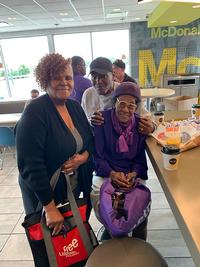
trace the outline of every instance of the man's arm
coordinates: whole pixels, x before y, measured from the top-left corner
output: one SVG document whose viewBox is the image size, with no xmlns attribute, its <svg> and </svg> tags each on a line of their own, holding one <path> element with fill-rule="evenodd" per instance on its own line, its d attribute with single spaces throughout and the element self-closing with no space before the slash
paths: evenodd
<svg viewBox="0 0 200 267">
<path fill-rule="evenodd" d="M 82 96 L 81 105 L 84 111 L 89 122 L 90 122 L 92 114 L 94 111 L 90 110 L 89 95 L 89 91 L 90 90 L 86 89 Z"/>
<path fill-rule="evenodd" d="M 102 125 L 104 122 L 104 117 L 103 117 L 101 112 L 99 111 L 97 111 L 93 113 L 90 120 L 91 125 L 95 126 L 100 125 Z"/>
</svg>

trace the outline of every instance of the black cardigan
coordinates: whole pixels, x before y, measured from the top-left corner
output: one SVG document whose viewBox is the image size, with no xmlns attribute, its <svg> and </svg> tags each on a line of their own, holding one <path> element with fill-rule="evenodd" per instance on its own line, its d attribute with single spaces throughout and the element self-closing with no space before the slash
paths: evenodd
<svg viewBox="0 0 200 267">
<path fill-rule="evenodd" d="M 17 124 L 15 131 L 16 133 L 17 158 L 19 171 L 21 176 L 21 183 L 20 181 L 23 196 L 23 190 L 31 194 L 28 198 L 28 201 L 34 201 L 35 196 L 43 205 L 47 205 L 52 199 L 59 198 L 62 190 L 66 191 L 61 182 L 53 193 L 49 181 L 53 173 L 67 160 L 76 152 L 76 142 L 71 132 L 67 127 L 47 93 L 31 102 L 24 111 L 21 118 Z M 66 102 L 66 106 L 75 126 L 77 129 L 83 140 L 83 151 L 87 150 L 91 156 L 93 144 L 93 138 L 91 130 L 86 117 L 79 103 L 69 99 Z M 78 181 L 80 189 L 84 192 L 84 195 L 88 195 L 91 187 L 92 173 L 92 167 L 89 161 L 78 168 Z"/>
</svg>

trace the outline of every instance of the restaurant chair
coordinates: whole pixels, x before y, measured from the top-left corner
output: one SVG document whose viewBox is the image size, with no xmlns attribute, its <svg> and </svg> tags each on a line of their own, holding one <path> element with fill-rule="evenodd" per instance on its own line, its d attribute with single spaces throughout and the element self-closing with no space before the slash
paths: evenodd
<svg viewBox="0 0 200 267">
<path fill-rule="evenodd" d="M 114 238 L 104 242 L 95 249 L 90 256 L 87 262 L 85 267 L 112 267 L 110 266 L 119 267 L 168 267 L 167 263 L 158 251 L 150 244 L 140 239 L 129 237 L 125 237 L 121 238 Z"/>
<path fill-rule="evenodd" d="M 2 171 L 3 167 L 5 156 L 7 149 L 8 149 L 15 146 L 15 139 L 13 129 L 12 129 L 8 127 L 0 127 L 0 140 L 1 156 L 0 168 Z"/>
</svg>

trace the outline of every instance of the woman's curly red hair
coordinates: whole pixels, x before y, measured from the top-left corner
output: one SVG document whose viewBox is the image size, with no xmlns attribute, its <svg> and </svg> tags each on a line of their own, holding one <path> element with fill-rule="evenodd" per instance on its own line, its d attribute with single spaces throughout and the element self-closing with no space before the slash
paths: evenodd
<svg viewBox="0 0 200 267">
<path fill-rule="evenodd" d="M 58 77 L 59 77 L 60 73 L 62 73 L 66 68 L 71 67 L 71 59 L 66 59 L 61 55 L 57 53 L 50 53 L 52 54 L 48 54 L 41 58 L 35 70 L 36 81 L 42 89 L 46 91 L 52 80 Z"/>
</svg>

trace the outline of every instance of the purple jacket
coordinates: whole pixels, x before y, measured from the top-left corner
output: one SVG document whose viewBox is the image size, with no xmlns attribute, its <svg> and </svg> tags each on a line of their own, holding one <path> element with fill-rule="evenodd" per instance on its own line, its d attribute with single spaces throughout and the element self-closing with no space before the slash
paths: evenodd
<svg viewBox="0 0 200 267">
<path fill-rule="evenodd" d="M 74 88 L 70 97 L 70 99 L 71 99 L 78 101 L 81 105 L 82 94 L 83 96 L 84 91 L 88 88 L 92 86 L 92 85 L 91 81 L 87 78 L 86 78 L 82 75 L 78 74 L 74 74 L 74 78 L 73 76 L 74 82 Z"/>
<path fill-rule="evenodd" d="M 102 113 L 104 117 L 104 124 L 100 126 L 97 126 L 94 128 L 95 144 L 94 161 L 96 176 L 109 177 L 109 175 L 112 170 L 120 172 L 128 173 L 133 171 L 137 172 L 137 177 L 141 178 L 145 180 L 148 179 L 147 172 L 147 164 L 145 152 L 146 143 L 145 142 L 146 136 L 139 133 L 138 130 L 139 116 L 136 114 L 134 114 L 135 118 L 135 123 L 132 128 L 133 134 L 133 144 L 129 148 L 129 152 L 123 153 L 116 153 L 116 143 L 120 135 L 117 133 L 112 125 L 111 114 L 111 108 L 110 110 L 104 111 Z"/>
</svg>

